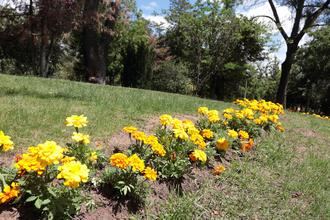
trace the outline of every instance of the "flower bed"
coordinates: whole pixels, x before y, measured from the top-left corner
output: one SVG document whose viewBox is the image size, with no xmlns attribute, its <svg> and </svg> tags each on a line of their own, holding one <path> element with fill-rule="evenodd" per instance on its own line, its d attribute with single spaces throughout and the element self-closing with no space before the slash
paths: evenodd
<svg viewBox="0 0 330 220">
<path fill-rule="evenodd" d="M 90 208 L 95 204 L 87 192 L 92 188 L 102 189 L 111 188 L 112 192 L 111 196 L 118 198 L 132 198 L 143 203 L 149 184 L 155 181 L 164 182 L 172 189 L 180 192 L 182 183 L 185 176 L 192 175 L 193 168 L 200 169 L 209 169 L 213 175 L 219 175 L 225 171 L 226 167 L 222 162 L 228 151 L 230 150 L 241 156 L 255 147 L 255 139 L 264 131 L 276 130 L 283 132 L 284 128 L 279 121 L 279 116 L 284 113 L 282 105 L 269 102 L 243 99 L 235 101 L 239 109 L 229 108 L 224 110 L 221 114 L 216 110 L 210 110 L 206 107 L 198 107 L 199 120 L 195 123 L 190 120 L 180 120 L 166 114 L 159 116 L 159 125 L 153 135 L 148 135 L 134 126 L 123 127 L 123 130 L 132 143 L 126 151 L 117 150 L 109 156 L 92 148 L 89 135 L 80 132 L 89 123 L 84 115 L 74 115 L 66 119 L 66 126 L 74 128 L 71 142 L 62 147 L 53 141 L 48 141 L 44 143 L 29 147 L 26 152 L 21 155 L 17 155 L 13 168 L 0 168 L 0 205 L 10 205 L 30 207 L 42 217 L 52 218 L 70 218 L 79 212 L 83 203 Z M 10 137 L 0 131 L 0 150 L 4 152 L 12 149 L 14 145 Z"/>
</svg>

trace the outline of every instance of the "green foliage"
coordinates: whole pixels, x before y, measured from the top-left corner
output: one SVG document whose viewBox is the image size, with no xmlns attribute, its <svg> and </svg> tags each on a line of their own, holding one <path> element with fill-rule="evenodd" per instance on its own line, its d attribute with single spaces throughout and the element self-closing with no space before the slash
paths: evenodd
<svg viewBox="0 0 330 220">
<path fill-rule="evenodd" d="M 330 48 L 330 27 L 324 27 L 313 33 L 311 33 L 312 39 L 308 42 L 300 49 L 298 51 L 296 58 L 296 64 L 293 69 L 292 73 L 291 82 L 289 85 L 289 90 L 288 95 L 289 105 L 293 107 L 300 107 L 304 111 L 313 111 L 319 113 L 330 114 L 330 76 L 329 78 L 330 66 L 329 58 Z"/>
<path fill-rule="evenodd" d="M 186 1 L 172 1 L 167 15 L 167 19 L 172 25 L 166 33 L 165 36 L 172 53 L 181 61 L 187 63 L 189 69 L 190 77 L 194 85 L 195 92 L 199 95 L 213 98 L 222 99 L 232 96 L 239 96 L 235 92 L 242 81 L 243 74 L 247 68 L 246 64 L 250 61 L 254 61 L 262 58 L 262 51 L 267 38 L 264 34 L 265 30 L 263 26 L 250 20 L 245 17 L 239 17 L 234 14 L 229 0 L 225 6 L 218 1 L 198 1 L 193 5 Z"/>
<path fill-rule="evenodd" d="M 153 77 L 150 83 L 150 89 L 167 92 L 183 94 L 192 94 L 194 89 L 194 87 L 188 75 L 189 72 L 187 67 L 184 64 L 172 62 L 171 61 L 169 62 L 165 62 L 159 65 L 155 71 L 154 69 Z"/>
</svg>

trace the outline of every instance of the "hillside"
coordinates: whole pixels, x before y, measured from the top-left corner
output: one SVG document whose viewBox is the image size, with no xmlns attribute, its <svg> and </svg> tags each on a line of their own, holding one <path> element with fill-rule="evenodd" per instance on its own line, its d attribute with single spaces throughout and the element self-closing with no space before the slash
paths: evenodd
<svg viewBox="0 0 330 220">
<path fill-rule="evenodd" d="M 183 219 L 239 218 L 256 219 L 330 219 L 330 190 L 329 186 L 330 174 L 330 151 L 329 147 L 330 137 L 330 122 L 312 116 L 296 113 L 286 112 L 282 119 L 286 131 L 282 133 L 275 132 L 263 135 L 258 141 L 257 148 L 236 160 L 228 161 L 226 172 L 218 177 L 213 177 L 203 172 L 197 173 L 198 178 L 187 183 L 185 192 L 181 195 L 167 192 L 164 198 L 149 198 L 145 208 L 140 212 L 128 214 L 135 218 Z M 105 143 L 125 125 L 136 125 L 142 128 L 164 113 L 188 117 L 195 114 L 196 110 L 200 105 L 221 110 L 233 104 L 179 95 L 151 91 L 96 85 L 58 80 L 41 79 L 32 77 L 21 77 L 0 75 L 0 130 L 4 130 L 14 141 L 16 145 L 16 152 L 30 145 L 37 144 L 50 139 L 63 144 L 70 136 L 69 130 L 64 125 L 64 119 L 72 114 L 84 114 L 88 116 L 89 126 L 84 131 L 92 136 L 92 142 L 99 141 Z M 106 207 L 97 209 L 85 219 L 97 219 L 101 216 L 108 217 L 114 217 Z M 123 217 L 119 211 L 118 217 Z M 0 213 L 0 219 L 5 218 Z"/>
</svg>

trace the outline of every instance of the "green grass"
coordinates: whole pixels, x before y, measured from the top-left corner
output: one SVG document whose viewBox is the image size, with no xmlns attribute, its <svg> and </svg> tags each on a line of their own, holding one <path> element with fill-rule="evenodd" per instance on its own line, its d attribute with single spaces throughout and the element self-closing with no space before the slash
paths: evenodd
<svg viewBox="0 0 330 220">
<path fill-rule="evenodd" d="M 89 120 L 89 126 L 84 131 L 90 134 L 94 140 L 105 140 L 125 125 L 133 124 L 142 126 L 149 116 L 157 116 L 164 113 L 193 114 L 199 106 L 206 105 L 212 108 L 220 109 L 230 105 L 223 102 L 215 101 L 180 95 L 151 91 L 89 84 L 59 80 L 53 80 L 30 77 L 19 77 L 4 75 L 0 75 L 0 128 L 13 138 L 18 147 L 25 146 L 31 144 L 37 144 L 46 140 L 51 139 L 63 143 L 70 134 L 68 133 L 71 129 L 64 127 L 65 118 L 73 114 L 85 114 Z"/>
<path fill-rule="evenodd" d="M 330 151 L 329 147 L 330 139 L 330 122 L 313 117 L 289 112 L 284 119 L 284 124 L 287 130 L 284 134 L 273 133 L 265 136 L 258 145 L 256 150 L 247 154 L 242 160 L 233 162 L 224 174 L 217 178 L 205 179 L 199 190 L 185 192 L 182 196 L 171 194 L 167 201 L 147 205 L 144 216 L 138 215 L 134 217 L 152 219 L 267 219 L 330 219 Z M 74 114 L 84 114 L 88 117 L 90 122 L 85 131 L 91 134 L 94 140 L 106 140 L 123 126 L 130 124 L 136 124 L 142 127 L 148 117 L 157 116 L 163 113 L 193 114 L 198 106 L 206 105 L 211 108 L 222 109 L 231 104 L 173 94 L 125 88 L 95 85 L 57 80 L 52 80 L 29 77 L 19 77 L 0 75 L 0 128 L 13 138 L 18 148 L 41 142 L 50 139 L 63 143 L 70 137 L 71 129 L 64 126 L 65 117 Z"/>
</svg>

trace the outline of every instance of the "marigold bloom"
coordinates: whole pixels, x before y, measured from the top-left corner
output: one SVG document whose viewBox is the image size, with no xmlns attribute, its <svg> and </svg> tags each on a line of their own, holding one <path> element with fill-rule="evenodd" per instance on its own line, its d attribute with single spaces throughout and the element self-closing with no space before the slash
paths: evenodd
<svg viewBox="0 0 330 220">
<path fill-rule="evenodd" d="M 128 158 L 129 166 L 131 166 L 133 171 L 133 172 L 140 171 L 138 172 L 143 172 L 143 171 L 145 167 L 144 161 L 136 154 L 134 154 Z"/>
<path fill-rule="evenodd" d="M 71 188 L 75 188 L 79 187 L 80 183 L 82 182 L 84 183 L 88 181 L 89 170 L 86 165 L 81 164 L 79 161 L 72 161 L 67 163 L 66 163 L 61 166 L 58 167 L 58 171 L 60 171 L 60 172 L 57 176 L 58 179 L 64 179 L 64 185 L 69 187 Z"/>
<path fill-rule="evenodd" d="M 81 144 L 88 145 L 90 142 L 90 136 L 85 134 L 81 133 L 74 132 L 72 136 L 72 140 L 73 140 L 78 143 L 83 143 Z"/>
<path fill-rule="evenodd" d="M 189 156 L 192 161 L 196 161 L 198 160 L 202 162 L 206 162 L 207 160 L 207 156 L 205 152 L 203 150 L 195 149 Z"/>
<path fill-rule="evenodd" d="M 0 130 L 0 150 L 4 151 L 5 152 L 13 149 L 14 144 L 11 140 L 11 137 L 4 134 L 4 132 Z"/>
<path fill-rule="evenodd" d="M 167 126 L 171 124 L 173 119 L 171 115 L 165 114 L 161 115 L 159 118 L 160 122 L 163 126 Z"/>
<path fill-rule="evenodd" d="M 229 146 L 229 142 L 224 138 L 221 138 L 217 140 L 216 143 L 216 147 L 218 150 L 227 151 Z"/>
<path fill-rule="evenodd" d="M 3 189 L 3 192 L 0 192 L 0 205 L 8 202 L 15 198 L 17 198 L 20 192 L 19 187 L 19 185 L 17 183 L 13 182 L 10 186 L 6 185 Z"/>
<path fill-rule="evenodd" d="M 129 163 L 128 158 L 125 154 L 121 153 L 117 153 L 113 154 L 110 158 L 110 164 L 115 167 L 122 169 L 126 169 L 127 168 Z"/>
<path fill-rule="evenodd" d="M 90 155 L 89 160 L 93 163 L 95 163 L 97 161 L 98 157 L 97 152 L 92 152 Z"/>
<path fill-rule="evenodd" d="M 207 107 L 199 107 L 198 109 L 198 113 L 202 115 L 206 115 L 205 116 L 207 115 L 209 110 L 208 109 Z"/>
<path fill-rule="evenodd" d="M 124 126 L 123 131 L 129 134 L 132 134 L 133 132 L 139 130 L 137 128 L 132 126 L 127 126 L 129 127 L 125 127 Z"/>
<path fill-rule="evenodd" d="M 203 129 L 201 132 L 202 137 L 208 139 L 212 139 L 213 137 L 213 132 L 209 129 Z"/>
<path fill-rule="evenodd" d="M 228 130 L 227 135 L 228 133 L 228 137 L 229 136 L 232 138 L 236 139 L 238 137 L 238 133 L 234 130 Z"/>
<path fill-rule="evenodd" d="M 184 123 L 180 120 L 176 118 L 174 118 L 171 123 L 172 127 L 175 129 L 184 129 L 183 124 Z"/>
<path fill-rule="evenodd" d="M 152 145 L 158 143 L 158 138 L 156 136 L 152 135 L 148 136 L 145 140 L 145 144 Z"/>
<path fill-rule="evenodd" d="M 87 122 L 87 117 L 86 117 L 83 115 L 77 116 L 79 115 L 73 115 L 71 116 L 66 118 L 66 123 L 65 121 L 66 126 L 72 126 L 76 128 L 81 128 L 87 126 L 88 120 Z"/>
<path fill-rule="evenodd" d="M 175 138 L 177 138 L 183 140 L 188 140 L 189 136 L 188 135 L 183 128 L 179 128 L 177 129 L 173 129 L 174 134 Z"/>
<path fill-rule="evenodd" d="M 145 141 L 147 137 L 145 133 L 141 131 L 134 131 L 132 134 L 132 136 L 135 140 L 143 142 Z"/>
<path fill-rule="evenodd" d="M 218 165 L 214 167 L 213 172 L 212 170 L 213 175 L 219 175 L 225 171 L 226 170 L 225 166 L 221 165 Z"/>
<path fill-rule="evenodd" d="M 21 174 L 25 172 L 36 172 L 40 175 L 43 173 L 47 166 L 54 164 L 59 164 L 63 158 L 64 148 L 61 147 L 56 144 L 56 142 L 52 141 L 46 141 L 46 142 L 35 147 L 33 146 L 29 147 L 27 153 L 25 153 L 20 157 L 19 158 L 15 165 L 15 167 L 19 170 L 17 171 Z"/>
<path fill-rule="evenodd" d="M 249 134 L 245 131 L 241 130 L 239 132 L 239 137 L 242 139 L 248 139 L 249 138 Z"/>
<path fill-rule="evenodd" d="M 280 124 L 279 123 L 276 127 L 277 130 L 281 132 L 284 132 L 285 130 L 285 128 Z"/>
<path fill-rule="evenodd" d="M 253 147 L 254 146 L 254 142 L 252 138 L 247 142 L 247 141 L 241 143 L 241 151 L 244 152 L 250 151 Z"/>
<path fill-rule="evenodd" d="M 151 167 L 147 167 L 144 171 L 144 176 L 145 178 L 150 180 L 152 181 L 156 181 L 157 177 L 157 172 L 153 169 Z"/>
<path fill-rule="evenodd" d="M 210 110 L 209 112 L 208 110 L 207 116 L 209 121 L 212 123 L 218 122 L 220 120 L 219 113 L 217 110 Z"/>
<path fill-rule="evenodd" d="M 157 142 L 158 143 L 153 143 L 151 146 L 152 151 L 159 156 L 164 157 L 166 155 L 166 151 L 163 146 L 162 144 L 161 146 L 161 144 Z"/>
<path fill-rule="evenodd" d="M 228 113 L 225 113 L 223 114 L 226 119 L 230 120 L 234 117 L 232 115 Z"/>
</svg>

